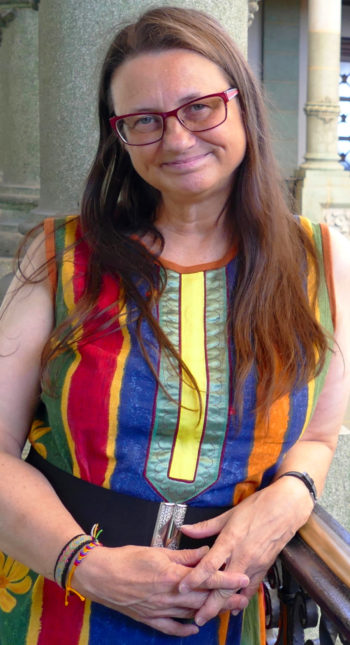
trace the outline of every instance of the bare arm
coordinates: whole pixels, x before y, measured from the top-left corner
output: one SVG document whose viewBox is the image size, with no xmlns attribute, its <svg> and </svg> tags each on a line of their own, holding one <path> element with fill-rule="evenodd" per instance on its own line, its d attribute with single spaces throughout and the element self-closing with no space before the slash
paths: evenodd
<svg viewBox="0 0 350 645">
<path fill-rule="evenodd" d="M 73 535 L 81 532 L 79 526 L 69 515 L 44 477 L 20 459 L 32 415 L 38 402 L 40 374 L 40 359 L 43 347 L 53 327 L 53 307 L 48 281 L 43 275 L 43 280 L 34 285 L 23 285 L 18 277 L 14 277 L 1 308 L 0 331 L 0 451 L 1 484 L 0 507 L 0 548 L 51 579 L 55 557 L 65 542 Z M 28 274 L 45 262 L 43 238 L 41 235 L 33 244 L 23 263 L 23 270 Z M 44 545 L 39 537 L 44 537 Z"/>
<path fill-rule="evenodd" d="M 197 612 L 196 622 L 202 624 L 225 608 L 236 611 L 245 607 L 248 600 L 257 589 L 266 572 L 285 545 L 295 533 L 307 520 L 313 508 L 313 503 L 308 490 L 301 481 L 292 477 L 277 478 L 284 472 L 291 470 L 308 472 L 315 481 L 318 494 L 322 492 L 325 480 L 336 445 L 350 390 L 350 243 L 337 234 L 331 234 L 337 315 L 334 352 L 324 386 L 311 421 L 302 438 L 288 451 L 274 483 L 244 500 L 240 505 L 215 519 L 185 528 L 185 533 L 197 538 L 218 534 L 215 545 L 180 585 L 181 589 L 193 588 L 205 582 L 210 587 L 210 576 L 226 564 L 221 590 L 213 591 L 203 607 Z M 245 572 L 250 577 L 250 585 L 240 594 L 241 598 L 230 596 L 230 573 L 235 571 Z"/>
</svg>

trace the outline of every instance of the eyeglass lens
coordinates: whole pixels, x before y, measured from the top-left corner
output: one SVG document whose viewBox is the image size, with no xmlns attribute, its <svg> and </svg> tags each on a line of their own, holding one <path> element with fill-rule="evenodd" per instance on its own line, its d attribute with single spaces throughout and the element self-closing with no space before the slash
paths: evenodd
<svg viewBox="0 0 350 645">
<path fill-rule="evenodd" d="M 203 131 L 219 126 L 226 118 L 226 104 L 222 97 L 218 96 L 214 96 L 194 101 L 183 106 L 178 109 L 176 114 L 178 119 L 183 126 L 190 131 L 195 132 Z M 164 125 L 164 120 L 162 116 L 158 114 L 147 113 L 131 115 L 122 119 L 118 120 L 116 125 L 120 135 L 125 142 L 134 145 L 140 145 L 155 142 L 161 139 L 163 135 Z"/>
</svg>

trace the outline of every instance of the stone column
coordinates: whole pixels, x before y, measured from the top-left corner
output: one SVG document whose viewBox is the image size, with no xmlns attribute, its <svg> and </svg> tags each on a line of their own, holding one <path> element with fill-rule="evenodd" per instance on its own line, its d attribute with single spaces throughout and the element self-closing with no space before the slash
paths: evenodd
<svg viewBox="0 0 350 645">
<path fill-rule="evenodd" d="M 39 206 L 32 214 L 32 220 L 51 214 L 77 212 L 85 177 L 93 158 L 97 142 L 96 113 L 96 100 L 99 68 L 102 57 L 118 25 L 125 20 L 136 17 L 140 11 L 154 5 L 153 0 L 147 0 L 137 3 L 133 0 L 106 0 L 102 3 L 95 0 L 61 0 L 57 11 L 57 0 L 46 0 L 40 4 L 39 17 L 40 141 L 41 189 Z M 192 7 L 201 9 L 217 17 L 233 35 L 242 49 L 246 51 L 247 38 L 248 6 L 247 0 L 223 0 L 219 3 L 215 0 L 167 0 L 164 4 Z"/>
<path fill-rule="evenodd" d="M 339 162 L 337 150 L 337 130 L 339 110 L 339 74 L 340 50 L 341 0 L 309 0 L 308 7 L 309 16 L 308 37 L 308 90 L 305 110 L 307 117 L 307 149 L 304 162 L 297 172 L 297 195 L 301 212 L 317 221 L 325 219 L 331 207 L 350 207 L 350 178 Z"/>
<path fill-rule="evenodd" d="M 0 101 L 1 115 L 0 140 L 1 144 L 0 157 L 1 178 L 0 183 L 0 225 L 5 220 L 14 224 L 38 201 L 39 193 L 39 128 L 38 105 L 38 13 L 30 8 L 14 9 L 1 12 L 3 16 L 11 17 L 11 21 L 2 30 L 2 41 L 0 51 L 0 82 L 1 88 Z"/>
</svg>

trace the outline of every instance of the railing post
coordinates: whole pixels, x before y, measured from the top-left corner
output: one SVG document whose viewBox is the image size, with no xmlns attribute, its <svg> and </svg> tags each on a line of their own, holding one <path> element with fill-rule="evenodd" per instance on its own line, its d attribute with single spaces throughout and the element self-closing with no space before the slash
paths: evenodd
<svg viewBox="0 0 350 645">
<path fill-rule="evenodd" d="M 269 621 L 266 627 L 279 626 L 278 636 L 275 645 L 304 645 L 304 629 L 316 626 L 318 621 L 318 611 L 316 603 L 309 596 L 300 586 L 284 564 L 279 560 L 270 572 L 268 577 L 269 585 L 265 586 L 266 607 L 276 606 L 276 594 L 279 601 L 279 616 L 278 625 L 276 623 L 276 614 L 272 622 L 268 616 Z"/>
<path fill-rule="evenodd" d="M 350 533 L 317 503 L 314 512 L 308 522 L 283 550 L 276 562 L 269 572 L 265 583 L 266 629 L 278 628 L 278 635 L 268 639 L 268 645 L 333 645 L 337 644 L 350 645 Z M 319 626 L 319 638 L 305 640 L 304 629 L 317 626 L 319 615 L 319 607 L 321 615 Z"/>
</svg>

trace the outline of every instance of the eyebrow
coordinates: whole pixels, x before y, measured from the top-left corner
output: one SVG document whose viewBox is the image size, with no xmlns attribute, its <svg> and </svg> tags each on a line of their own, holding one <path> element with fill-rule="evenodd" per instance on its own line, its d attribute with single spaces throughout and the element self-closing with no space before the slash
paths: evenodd
<svg viewBox="0 0 350 645">
<path fill-rule="evenodd" d="M 154 113 L 162 113 L 163 111 L 164 110 L 160 110 L 153 107 L 145 106 L 141 106 L 131 110 L 127 113 L 133 114 L 134 113 L 141 113 L 145 112 Z M 192 100 L 199 99 L 203 96 L 205 96 L 208 94 L 204 94 L 192 93 L 182 97 L 179 101 L 179 108 L 180 106 L 185 104 L 192 101 Z"/>
</svg>

